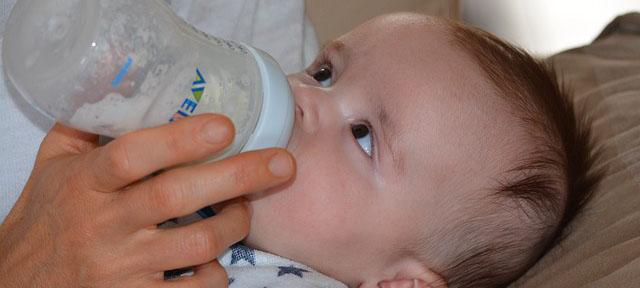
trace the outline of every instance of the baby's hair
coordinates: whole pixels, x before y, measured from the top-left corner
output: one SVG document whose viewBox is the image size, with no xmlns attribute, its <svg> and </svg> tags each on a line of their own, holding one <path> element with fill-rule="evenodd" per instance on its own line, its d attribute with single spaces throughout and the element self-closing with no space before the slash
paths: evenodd
<svg viewBox="0 0 640 288">
<path fill-rule="evenodd" d="M 441 264 L 438 271 L 451 288 L 464 287 L 504 287 L 521 276 L 560 240 L 569 223 L 579 212 L 591 196 L 602 176 L 602 172 L 593 170 L 593 164 L 599 153 L 595 153 L 592 147 L 590 133 L 590 122 L 578 115 L 566 88 L 560 84 L 554 69 L 543 61 L 535 59 L 522 49 L 515 47 L 484 31 L 458 23 L 445 21 L 451 43 L 470 56 L 480 66 L 486 77 L 523 127 L 528 131 L 529 141 L 533 141 L 530 151 L 519 156 L 520 161 L 516 163 L 497 181 L 492 194 L 493 202 L 511 207 L 512 219 L 504 219 L 505 215 L 480 215 L 454 227 L 452 234 L 465 241 L 453 255 L 452 260 Z M 495 221 L 495 225 L 488 225 L 487 221 Z"/>
</svg>

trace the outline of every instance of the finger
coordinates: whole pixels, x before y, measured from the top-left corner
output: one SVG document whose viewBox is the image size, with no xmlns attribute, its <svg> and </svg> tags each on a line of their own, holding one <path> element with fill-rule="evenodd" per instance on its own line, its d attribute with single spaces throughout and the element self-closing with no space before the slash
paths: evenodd
<svg viewBox="0 0 640 288">
<path fill-rule="evenodd" d="M 119 209 L 118 213 L 126 218 L 132 229 L 138 229 L 166 221 L 166 220 L 191 214 L 200 208 L 279 185 L 291 178 L 295 170 L 295 162 L 292 156 L 284 149 L 267 149 L 248 152 L 216 162 L 207 164 L 180 168 L 167 171 L 153 178 L 138 184 L 121 194 L 114 204 L 115 209 Z"/>
<path fill-rule="evenodd" d="M 86 133 L 64 125 L 57 122 L 50 130 L 43 140 L 41 144 L 36 160 L 36 165 L 51 158 L 63 155 L 74 154 L 78 154 L 96 149 L 97 145 L 98 136 L 94 134 Z"/>
<path fill-rule="evenodd" d="M 174 288 L 189 287 L 212 287 L 210 288 L 228 287 L 229 281 L 227 273 L 223 267 L 219 263 L 219 262 L 215 260 L 212 262 L 200 265 L 194 268 L 193 275 L 185 277 L 181 277 L 170 281 L 165 281 L 165 285 L 159 285 L 162 287 Z"/>
<path fill-rule="evenodd" d="M 250 225 L 250 209 L 245 199 L 238 199 L 232 201 L 215 216 L 185 226 L 160 230 L 156 230 L 156 237 L 144 246 L 146 266 L 155 271 L 165 271 L 185 267 L 190 267 L 210 262 L 231 245 L 243 239 L 248 234 Z"/>
<path fill-rule="evenodd" d="M 213 262 L 208 263 L 197 266 L 194 270 L 195 275 L 191 278 L 199 283 L 205 284 L 206 285 L 201 287 L 224 287 L 228 286 L 229 282 L 228 275 L 226 271 L 219 262 L 214 260 Z"/>
<path fill-rule="evenodd" d="M 234 133 L 233 125 L 229 119 L 221 115 L 208 114 L 185 118 L 167 125 L 145 129 L 126 134 L 101 147 L 92 155 L 85 160 L 92 165 L 88 171 L 89 182 L 96 190 L 105 191 L 113 191 L 125 186 L 161 169 L 184 163 L 201 159 L 222 149 L 232 142 Z"/>
</svg>

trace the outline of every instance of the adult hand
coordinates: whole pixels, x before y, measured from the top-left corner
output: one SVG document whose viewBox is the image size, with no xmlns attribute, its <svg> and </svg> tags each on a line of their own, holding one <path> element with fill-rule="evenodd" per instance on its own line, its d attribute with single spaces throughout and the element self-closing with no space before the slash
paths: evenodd
<svg viewBox="0 0 640 288">
<path fill-rule="evenodd" d="M 295 171 L 295 163 L 290 154 L 280 148 L 245 153 L 218 162 L 175 168 L 179 164 L 201 159 L 227 146 L 232 140 L 234 133 L 233 125 L 227 118 L 215 115 L 199 115 L 170 124 L 126 134 L 103 146 L 97 146 L 97 137 L 58 124 L 54 126 L 42 143 L 31 175 L 20 197 L 0 228 L 0 287 L 224 287 L 227 283 L 226 273 L 215 259 L 221 252 L 248 234 L 250 221 L 250 211 L 242 195 L 266 189 L 286 182 Z M 205 206 L 225 202 L 216 216 L 181 227 L 166 229 L 157 228 L 157 224 L 169 219 L 190 214 Z M 169 281 L 163 280 L 163 271 L 194 266 L 194 276 Z M 154 177 L 144 178 L 155 171 L 171 168 Z"/>
</svg>

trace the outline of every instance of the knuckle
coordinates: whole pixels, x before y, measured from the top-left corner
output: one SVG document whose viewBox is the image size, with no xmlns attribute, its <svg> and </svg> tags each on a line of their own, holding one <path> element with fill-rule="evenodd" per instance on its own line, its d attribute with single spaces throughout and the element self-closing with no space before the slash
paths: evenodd
<svg viewBox="0 0 640 288">
<path fill-rule="evenodd" d="M 222 246 L 219 239 L 214 232 L 208 229 L 201 229 L 204 227 L 198 227 L 201 228 L 192 233 L 186 237 L 185 242 L 183 248 L 191 254 L 201 262 L 205 262 L 216 257 Z"/>
<path fill-rule="evenodd" d="M 104 146 L 109 148 L 105 149 L 104 156 L 106 163 L 106 169 L 109 169 L 110 174 L 113 174 L 117 176 L 125 176 L 133 172 L 132 167 L 131 156 L 129 155 L 127 146 L 121 142 L 113 142 L 111 146 Z"/>
<path fill-rule="evenodd" d="M 173 217 L 180 213 L 184 204 L 184 194 L 183 190 L 167 182 L 164 177 L 158 177 L 152 181 L 150 191 L 153 208 L 164 216 L 169 217 Z"/>
</svg>

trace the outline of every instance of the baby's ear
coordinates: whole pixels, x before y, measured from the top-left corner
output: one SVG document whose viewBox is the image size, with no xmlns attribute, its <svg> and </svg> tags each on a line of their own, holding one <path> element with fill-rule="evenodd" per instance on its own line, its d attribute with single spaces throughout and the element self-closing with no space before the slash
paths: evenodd
<svg viewBox="0 0 640 288">
<path fill-rule="evenodd" d="M 446 282 L 439 274 L 417 261 L 413 260 L 406 260 L 390 268 L 390 271 L 386 271 L 385 275 L 397 275 L 390 279 L 383 280 L 377 283 L 377 287 L 382 288 L 447 288 L 448 286 Z"/>
</svg>

